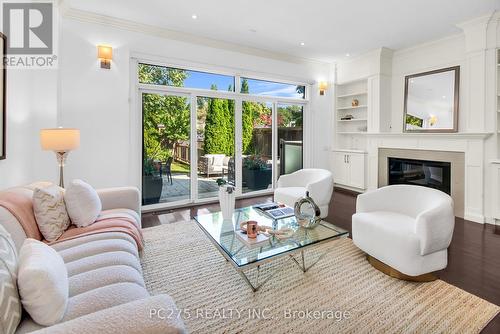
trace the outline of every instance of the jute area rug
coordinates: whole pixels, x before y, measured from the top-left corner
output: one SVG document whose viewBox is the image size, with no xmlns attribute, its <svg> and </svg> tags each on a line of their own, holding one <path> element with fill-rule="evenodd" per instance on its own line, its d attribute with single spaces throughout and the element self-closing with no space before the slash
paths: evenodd
<svg viewBox="0 0 500 334">
<path fill-rule="evenodd" d="M 391 278 L 373 268 L 367 262 L 363 253 L 348 239 L 341 239 L 321 245 L 306 253 L 306 259 L 311 260 L 328 250 L 327 255 L 304 274 L 293 261 L 286 257 L 273 261 L 260 270 L 261 277 L 273 272 L 277 273 L 258 291 L 254 294 L 240 276 L 211 243 L 194 221 L 186 221 L 144 229 L 145 246 L 142 256 L 143 273 L 148 290 L 153 294 L 168 293 L 175 301 L 190 333 L 419 333 L 478 333 L 500 311 L 499 307 L 440 280 L 428 283 L 411 283 Z M 250 275 L 256 275 L 256 269 Z"/>
</svg>

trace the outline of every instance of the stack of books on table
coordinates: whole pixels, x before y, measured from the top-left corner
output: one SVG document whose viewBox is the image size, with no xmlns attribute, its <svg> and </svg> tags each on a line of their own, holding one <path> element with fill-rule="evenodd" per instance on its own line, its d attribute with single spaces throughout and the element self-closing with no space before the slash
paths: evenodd
<svg viewBox="0 0 500 334">
<path fill-rule="evenodd" d="M 256 238 L 249 238 L 246 232 L 241 230 L 236 230 L 235 233 L 237 237 L 241 241 L 250 248 L 259 247 L 263 246 L 269 243 L 269 236 L 261 233 L 258 233 Z"/>
<path fill-rule="evenodd" d="M 253 206 L 256 209 L 261 211 L 269 217 L 276 220 L 278 219 L 282 219 L 294 216 L 294 209 L 290 207 L 284 205 L 280 205 L 276 203 L 263 203 L 265 204 L 260 204 Z"/>
</svg>

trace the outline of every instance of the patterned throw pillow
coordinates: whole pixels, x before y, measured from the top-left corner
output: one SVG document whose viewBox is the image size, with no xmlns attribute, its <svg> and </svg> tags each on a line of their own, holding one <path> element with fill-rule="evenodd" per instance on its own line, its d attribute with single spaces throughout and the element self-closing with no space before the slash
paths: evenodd
<svg viewBox="0 0 500 334">
<path fill-rule="evenodd" d="M 10 334 L 14 333 L 20 322 L 22 309 L 17 286 L 17 254 L 14 243 L 9 234 L 1 224 L 0 227 L 0 309 L 0 333 Z"/>
<path fill-rule="evenodd" d="M 41 233 L 47 241 L 51 242 L 56 240 L 64 233 L 71 223 L 65 206 L 63 189 L 55 185 L 53 185 L 43 188 L 35 188 L 33 195 L 33 207 L 36 220 Z"/>
</svg>

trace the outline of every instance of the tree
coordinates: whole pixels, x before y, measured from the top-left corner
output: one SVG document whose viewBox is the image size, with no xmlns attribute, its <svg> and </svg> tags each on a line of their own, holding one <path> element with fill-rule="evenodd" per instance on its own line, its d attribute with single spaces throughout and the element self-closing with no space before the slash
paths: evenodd
<svg viewBox="0 0 500 334">
<path fill-rule="evenodd" d="M 139 82 L 143 83 L 161 85 L 165 85 L 178 87 L 182 87 L 186 78 L 189 74 L 184 70 L 160 66 L 145 64 L 138 64 L 138 70 Z"/>
<path fill-rule="evenodd" d="M 245 154 L 249 154 L 253 149 L 252 145 L 254 122 L 253 104 L 251 102 L 243 101 L 242 108 L 242 149 Z M 249 88 L 247 79 L 243 79 L 241 83 L 241 93 L 245 93 L 245 94 L 249 93 Z"/>
<path fill-rule="evenodd" d="M 177 96 L 168 96 L 147 93 L 143 95 L 144 149 L 146 159 L 160 160 L 164 161 L 167 157 L 172 155 L 172 151 L 176 144 L 180 141 L 189 139 L 190 129 L 190 116 L 189 99 Z M 183 82 L 187 77 L 186 71 L 158 66 L 140 64 L 138 68 L 139 80 L 145 83 L 178 86 L 183 86 Z"/>
<path fill-rule="evenodd" d="M 279 106 L 278 111 L 278 127 L 292 127 L 296 126 L 298 127 L 302 126 L 303 122 L 303 107 L 298 105 L 287 105 L 283 106 Z"/>
<path fill-rule="evenodd" d="M 209 100 L 207 114 L 205 124 L 204 147 L 204 151 L 209 154 L 225 154 L 227 148 L 226 123 L 227 124 L 225 107 L 223 99 L 211 98 Z M 217 90 L 217 86 L 212 84 L 211 89 L 213 90 Z"/>
<path fill-rule="evenodd" d="M 242 116 L 242 149 L 245 154 L 249 154 L 253 150 L 252 146 L 253 132 L 253 111 L 252 102 L 243 101 Z"/>
<path fill-rule="evenodd" d="M 303 98 L 305 94 L 305 86 L 296 86 L 296 92 L 302 96 Z"/>
<path fill-rule="evenodd" d="M 241 93 L 243 93 L 248 94 L 249 92 L 248 80 L 247 79 L 243 79 L 241 83 Z"/>
<path fill-rule="evenodd" d="M 189 139 L 190 127 L 190 114 L 189 101 L 186 97 L 170 96 L 166 96 L 155 94 L 143 94 L 144 139 L 146 154 L 150 159 L 165 160 L 167 156 L 171 156 L 171 152 L 177 142 Z"/>
<path fill-rule="evenodd" d="M 210 154 L 224 154 L 228 156 L 234 156 L 234 101 L 230 99 L 226 99 L 208 98 L 208 104 L 204 129 L 204 152 Z M 212 84 L 211 89 L 213 90 L 217 90 L 217 86 Z M 227 89 L 232 90 L 231 86 Z"/>
</svg>

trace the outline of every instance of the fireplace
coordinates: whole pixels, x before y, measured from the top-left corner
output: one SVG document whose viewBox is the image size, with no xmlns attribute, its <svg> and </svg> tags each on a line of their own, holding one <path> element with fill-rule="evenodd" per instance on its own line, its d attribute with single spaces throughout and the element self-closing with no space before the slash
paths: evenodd
<svg viewBox="0 0 500 334">
<path fill-rule="evenodd" d="M 464 217 L 465 185 L 465 156 L 464 152 L 414 149 L 386 148 L 378 147 L 378 187 L 381 187 L 392 184 L 408 184 L 431 187 L 442 191 L 448 194 L 453 198 L 455 215 L 462 218 Z"/>
<path fill-rule="evenodd" d="M 388 185 L 399 184 L 406 184 L 424 186 L 440 190 L 450 195 L 451 195 L 451 163 L 447 162 L 420 160 L 392 157 L 388 157 Z"/>
</svg>

